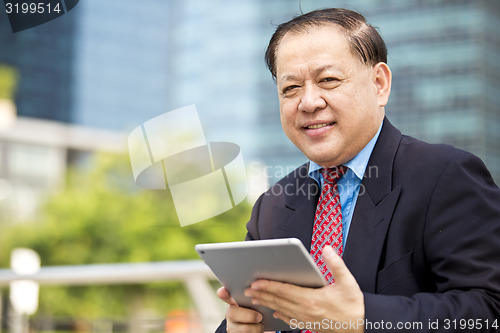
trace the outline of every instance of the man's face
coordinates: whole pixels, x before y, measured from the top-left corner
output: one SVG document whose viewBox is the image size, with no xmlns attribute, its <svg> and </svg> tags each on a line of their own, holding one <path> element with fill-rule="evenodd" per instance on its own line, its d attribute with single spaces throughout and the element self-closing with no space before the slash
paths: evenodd
<svg viewBox="0 0 500 333">
<path fill-rule="evenodd" d="M 282 39 L 276 52 L 277 85 L 280 105 L 280 111 L 282 126 L 286 135 L 309 159 L 324 167 L 336 166 L 347 162 L 360 152 L 376 133 L 384 117 L 384 102 L 380 98 L 376 67 L 365 65 L 352 53 L 345 36 L 337 26 L 332 24 L 326 24 L 322 26 L 310 27 L 307 31 L 296 33 L 287 33 Z"/>
</svg>

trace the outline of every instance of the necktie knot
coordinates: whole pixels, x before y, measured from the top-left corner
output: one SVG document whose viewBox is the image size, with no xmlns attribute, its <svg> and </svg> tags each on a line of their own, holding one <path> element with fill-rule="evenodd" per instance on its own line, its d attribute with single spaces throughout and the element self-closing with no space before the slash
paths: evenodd
<svg viewBox="0 0 500 333">
<path fill-rule="evenodd" d="M 346 172 L 347 171 L 347 167 L 343 166 L 337 166 L 339 167 L 325 168 L 321 169 L 321 172 L 326 183 L 332 184 L 339 180 Z"/>
</svg>

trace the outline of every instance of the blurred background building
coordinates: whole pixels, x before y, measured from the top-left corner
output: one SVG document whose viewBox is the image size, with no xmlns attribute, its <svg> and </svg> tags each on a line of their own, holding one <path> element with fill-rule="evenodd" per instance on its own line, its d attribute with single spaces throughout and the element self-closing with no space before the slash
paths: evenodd
<svg viewBox="0 0 500 333">
<path fill-rule="evenodd" d="M 0 63 L 11 65 L 19 71 L 20 78 L 15 101 L 19 117 L 42 119 L 124 133 L 156 115 L 189 104 L 196 104 L 209 139 L 213 141 L 231 141 L 240 145 L 247 161 L 259 160 L 270 166 L 292 168 L 305 160 L 297 149 L 287 141 L 280 128 L 275 87 L 264 65 L 263 55 L 268 39 L 277 25 L 299 13 L 330 6 L 346 7 L 362 12 L 372 24 L 379 28 L 389 47 L 389 62 L 394 74 L 393 92 L 387 110 L 390 119 L 406 133 L 428 141 L 449 143 L 474 152 L 484 160 L 496 179 L 500 179 L 500 162 L 498 95 L 500 69 L 498 64 L 500 41 L 500 3 L 494 0 L 437 0 L 433 1 L 417 0 L 393 1 L 388 0 L 254 1 L 145 1 L 139 6 L 135 2 L 86 0 L 64 16 L 41 26 L 13 34 L 4 13 L 0 21 Z M 269 179 L 273 181 L 282 176 L 275 168 Z M 10 160 L 8 156 L 3 156 L 4 165 Z"/>
<path fill-rule="evenodd" d="M 477 154 L 484 160 L 496 179 L 500 179 L 500 162 L 498 93 L 500 69 L 498 64 L 500 41 L 500 2 L 493 0 L 436 0 L 432 1 L 418 0 L 392 1 L 388 0 L 254 1 L 147 1 L 138 6 L 135 2 L 86 0 L 64 16 L 41 26 L 13 34 L 4 13 L 0 23 L 0 63 L 11 65 L 19 71 L 20 79 L 15 100 L 19 117 L 48 120 L 125 134 L 139 124 L 161 113 L 190 104 L 196 104 L 208 138 L 212 141 L 230 141 L 241 145 L 246 161 L 259 160 L 269 166 L 290 168 L 304 162 L 303 156 L 286 138 L 281 131 L 275 87 L 263 61 L 263 54 L 269 38 L 277 25 L 299 13 L 330 6 L 346 7 L 362 12 L 372 24 L 379 28 L 389 47 L 389 62 L 394 74 L 393 92 L 387 109 L 389 117 L 403 132 L 428 141 L 449 143 Z M 269 175 L 272 182 L 281 176 L 280 169 L 267 169 L 277 171 Z"/>
<path fill-rule="evenodd" d="M 37 204 L 47 192 L 64 185 L 64 175 L 68 165 L 85 162 L 94 151 L 126 152 L 126 136 L 135 127 L 157 115 L 190 104 L 196 104 L 208 140 L 234 142 L 241 147 L 249 172 L 267 171 L 266 177 L 272 183 L 305 161 L 304 156 L 288 141 L 281 129 L 275 85 L 264 64 L 264 52 L 270 37 L 277 25 L 300 13 L 326 7 L 343 7 L 360 11 L 372 25 L 378 27 L 388 46 L 393 79 L 391 99 L 386 109 L 390 120 L 405 133 L 427 141 L 451 144 L 474 153 L 483 159 L 496 181 L 500 181 L 500 23 L 500 2 L 496 0 L 247 0 L 243 1 L 155 0 L 86 0 L 62 17 L 28 30 L 12 33 L 5 11 L 0 11 L 0 63 L 16 70 L 19 75 L 14 101 L 17 111 L 17 120 L 12 126 L 0 129 L 0 223 L 35 215 Z"/>
</svg>

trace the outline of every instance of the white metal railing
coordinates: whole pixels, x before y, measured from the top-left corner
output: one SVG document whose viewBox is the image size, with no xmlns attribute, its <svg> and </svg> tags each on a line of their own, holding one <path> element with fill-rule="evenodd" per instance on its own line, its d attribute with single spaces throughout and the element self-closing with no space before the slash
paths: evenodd
<svg viewBox="0 0 500 333">
<path fill-rule="evenodd" d="M 223 317 L 221 304 L 209 283 L 209 279 L 216 279 L 209 268 L 201 260 L 190 260 L 188 261 L 154 262 L 142 263 L 124 263 L 69 266 L 50 266 L 42 267 L 37 273 L 30 275 L 19 275 L 9 269 L 0 269 L 0 287 L 7 286 L 12 282 L 18 280 L 28 280 L 35 281 L 42 285 L 98 285 L 121 284 L 140 283 L 164 281 L 182 281 L 185 285 L 194 302 L 202 322 L 204 333 L 214 332 Z"/>
</svg>

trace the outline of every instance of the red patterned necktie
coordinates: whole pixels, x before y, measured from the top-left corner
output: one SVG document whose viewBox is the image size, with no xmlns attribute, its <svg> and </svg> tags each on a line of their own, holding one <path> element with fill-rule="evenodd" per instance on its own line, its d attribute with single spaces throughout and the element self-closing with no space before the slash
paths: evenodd
<svg viewBox="0 0 500 333">
<path fill-rule="evenodd" d="M 316 209 L 310 253 L 325 278 L 330 284 L 334 282 L 332 275 L 322 257 L 321 253 L 324 246 L 331 245 L 336 252 L 342 257 L 343 251 L 342 228 L 342 216 L 340 200 L 338 189 L 337 182 L 347 171 L 347 167 L 342 166 L 334 168 L 321 169 L 324 181 L 322 191 Z M 314 333 L 311 331 L 302 329 L 301 333 Z"/>
<path fill-rule="evenodd" d="M 324 246 L 329 245 L 342 257 L 343 251 L 342 228 L 342 215 L 337 182 L 345 173 L 347 168 L 343 166 L 333 168 L 321 169 L 324 181 L 320 198 L 316 209 L 310 253 L 326 280 L 330 283 L 334 282 L 332 275 L 322 257 L 321 253 Z"/>
</svg>

